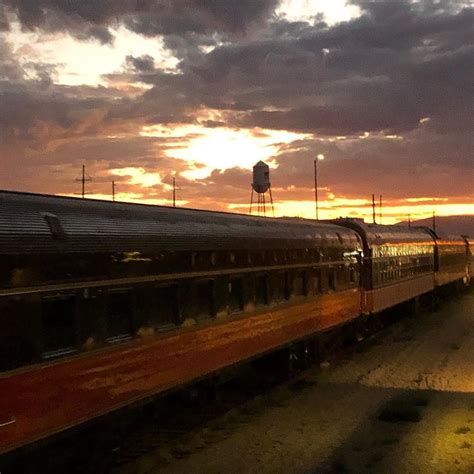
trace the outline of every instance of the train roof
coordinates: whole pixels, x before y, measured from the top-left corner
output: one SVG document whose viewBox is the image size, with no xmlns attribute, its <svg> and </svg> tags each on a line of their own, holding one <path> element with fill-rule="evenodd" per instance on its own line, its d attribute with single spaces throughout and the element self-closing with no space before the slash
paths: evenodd
<svg viewBox="0 0 474 474">
<path fill-rule="evenodd" d="M 367 223 L 360 219 L 355 219 L 342 218 L 331 221 L 336 224 L 357 231 L 364 241 L 364 244 L 370 248 L 374 246 L 393 244 L 424 244 L 434 244 L 434 237 L 426 227 L 410 227 L 399 225 L 386 225 Z"/>
<path fill-rule="evenodd" d="M 464 236 L 444 233 L 440 233 L 436 231 L 431 231 L 434 235 L 438 243 L 444 245 L 465 245 L 468 243 L 469 239 Z"/>
<path fill-rule="evenodd" d="M 360 238 L 354 231 L 331 224 L 306 220 L 276 219 L 229 213 L 141 204 L 106 201 L 8 191 L 0 191 L 0 254 L 34 254 L 48 252 L 113 252 L 136 251 L 144 252 L 159 251 L 238 249 L 337 247 L 356 249 L 361 246 Z"/>
</svg>

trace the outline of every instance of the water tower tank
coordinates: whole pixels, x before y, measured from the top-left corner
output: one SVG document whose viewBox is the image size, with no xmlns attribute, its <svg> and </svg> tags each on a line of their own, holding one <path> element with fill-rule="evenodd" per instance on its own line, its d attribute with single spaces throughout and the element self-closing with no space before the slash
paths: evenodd
<svg viewBox="0 0 474 474">
<path fill-rule="evenodd" d="M 260 193 L 264 193 L 270 188 L 269 167 L 265 162 L 259 161 L 253 168 L 253 179 L 252 186 L 255 192 Z"/>
</svg>

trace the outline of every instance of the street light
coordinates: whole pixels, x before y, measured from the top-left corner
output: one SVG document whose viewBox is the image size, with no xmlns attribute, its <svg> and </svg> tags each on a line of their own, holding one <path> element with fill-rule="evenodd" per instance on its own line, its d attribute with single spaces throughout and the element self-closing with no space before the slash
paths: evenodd
<svg viewBox="0 0 474 474">
<path fill-rule="evenodd" d="M 318 187 L 317 166 L 317 162 L 324 159 L 325 158 L 323 154 L 318 154 L 316 159 L 314 159 L 314 182 L 315 202 L 315 210 L 316 220 L 319 220 L 318 211 Z"/>
</svg>

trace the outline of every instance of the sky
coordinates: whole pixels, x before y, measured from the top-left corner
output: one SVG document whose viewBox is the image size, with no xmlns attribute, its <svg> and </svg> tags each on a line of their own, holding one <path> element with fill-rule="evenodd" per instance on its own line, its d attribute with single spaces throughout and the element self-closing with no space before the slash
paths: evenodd
<svg viewBox="0 0 474 474">
<path fill-rule="evenodd" d="M 177 184 L 177 206 L 248 213 L 251 192 L 252 166 L 261 159 L 269 165 L 276 214 L 314 218 L 314 159 L 322 154 L 318 166 L 319 218 L 371 217 L 371 195 L 383 196 L 383 223 L 438 215 L 474 214 L 473 106 L 474 102 L 474 9 L 471 1 L 437 0 L 351 0 L 29 0 L 0 0 L 0 188 L 54 194 L 79 195 L 82 164 L 87 168 L 87 197 L 110 199 L 114 180 L 118 200 L 171 205 L 173 177 Z"/>
</svg>

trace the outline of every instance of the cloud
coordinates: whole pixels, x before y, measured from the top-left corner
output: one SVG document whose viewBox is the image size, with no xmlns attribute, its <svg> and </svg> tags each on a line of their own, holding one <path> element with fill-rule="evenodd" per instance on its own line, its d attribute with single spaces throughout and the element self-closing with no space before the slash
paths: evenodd
<svg viewBox="0 0 474 474">
<path fill-rule="evenodd" d="M 154 70 L 154 58 L 149 55 L 144 55 L 139 57 L 135 57 L 132 55 L 127 55 L 125 59 L 126 59 L 126 64 L 134 70 L 140 72 L 150 72 Z"/>
<path fill-rule="evenodd" d="M 312 161 L 318 152 L 327 156 L 320 169 L 323 199 L 332 193 L 351 200 L 379 192 L 394 199 L 423 196 L 472 196 L 472 85 L 474 81 L 473 9 L 466 8 L 459 2 L 359 2 L 361 17 L 330 26 L 320 22 L 293 22 L 271 16 L 277 1 L 125 1 L 85 2 L 7 0 L 8 15 L 17 14 L 24 29 L 68 32 L 74 36 L 110 42 L 114 25 L 119 23 L 144 36 L 165 36 L 164 43 L 181 61 L 174 71 L 161 69 L 149 55 L 125 55 L 123 68 L 104 77 L 109 87 L 61 86 L 54 83 L 56 66 L 45 61 L 24 64 L 13 53 L 10 43 L 0 42 L 0 90 L 1 96 L 0 133 L 8 175 L 25 188 L 44 191 L 67 192 L 81 162 L 86 159 L 91 173 L 108 186 L 109 169 L 140 167 L 151 173 L 159 173 L 162 183 L 169 183 L 173 173 L 185 173 L 190 165 L 167 156 L 172 140 L 139 136 L 144 126 L 198 124 L 203 126 L 253 130 L 256 136 L 265 129 L 305 132 L 308 138 L 281 145 L 275 160 L 279 167 L 272 171 L 276 200 L 312 199 Z M 188 180 L 178 174 L 182 194 L 192 205 L 223 209 L 235 203 L 245 206 L 250 196 L 250 171 L 235 168 L 215 171 L 205 180 Z M 119 176 L 121 190 L 158 198 L 169 196 L 166 187 L 143 188 Z M 36 184 L 39 175 L 45 184 Z M 68 185 L 61 184 L 67 174 Z"/>
<path fill-rule="evenodd" d="M 40 29 L 47 32 L 67 32 L 81 40 L 92 38 L 104 43 L 109 43 L 113 41 L 111 29 L 119 24 L 125 24 L 130 30 L 147 36 L 170 35 L 182 36 L 189 33 L 206 34 L 214 32 L 221 32 L 228 35 L 244 35 L 248 30 L 268 17 L 278 4 L 278 0 L 241 0 L 237 2 L 233 0 L 103 0 L 84 0 L 73 2 L 69 0 L 4 0 L 4 4 L 8 11 L 16 15 L 23 28 L 30 30 Z M 0 24 L 6 29 L 5 15 Z"/>
</svg>

